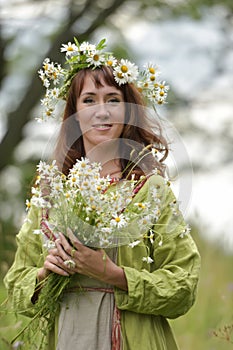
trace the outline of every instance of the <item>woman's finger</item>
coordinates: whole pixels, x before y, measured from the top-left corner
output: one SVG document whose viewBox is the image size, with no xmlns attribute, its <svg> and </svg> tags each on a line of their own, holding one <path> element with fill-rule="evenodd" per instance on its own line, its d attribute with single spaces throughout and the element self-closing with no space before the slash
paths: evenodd
<svg viewBox="0 0 233 350">
<path fill-rule="evenodd" d="M 69 256 L 73 258 L 75 257 L 75 255 L 76 251 L 78 250 L 73 247 L 75 246 L 71 246 L 63 234 L 60 233 L 59 236 L 60 234 L 60 240 L 61 244 L 63 247 L 65 251 Z M 71 239 L 72 243 L 73 243 L 72 239 L 69 237 Z"/>
<path fill-rule="evenodd" d="M 70 228 L 67 228 L 67 236 L 70 240 L 72 244 L 76 249 L 77 250 L 79 250 L 83 248 L 84 246 L 78 239 L 74 234 Z"/>
<path fill-rule="evenodd" d="M 57 239 L 55 242 L 57 249 L 58 255 L 64 260 L 62 261 L 69 260 L 71 258 L 71 254 L 68 253 L 71 253 L 72 248 L 69 244 L 65 239 L 61 238 L 62 239 Z"/>
<path fill-rule="evenodd" d="M 47 260 L 44 264 L 44 267 L 49 270 L 60 275 L 67 276 L 69 276 L 69 273 L 62 268 L 61 268 L 58 266 L 48 261 Z"/>
<path fill-rule="evenodd" d="M 44 263 L 44 267 L 49 270 L 53 272 L 62 275 L 67 276 L 69 275 L 69 271 L 66 271 L 63 267 L 63 261 L 61 257 L 59 256 L 48 255 Z"/>
</svg>

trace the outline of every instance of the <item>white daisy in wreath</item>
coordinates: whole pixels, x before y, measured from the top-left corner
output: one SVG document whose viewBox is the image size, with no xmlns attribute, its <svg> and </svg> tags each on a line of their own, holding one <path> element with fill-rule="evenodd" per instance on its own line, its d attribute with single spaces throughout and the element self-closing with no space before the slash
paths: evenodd
<svg viewBox="0 0 233 350">
<path fill-rule="evenodd" d="M 87 54 L 87 58 L 86 61 L 88 64 L 88 66 L 92 66 L 96 67 L 101 66 L 105 63 L 105 57 L 100 53 L 102 52 L 96 51 L 94 52 L 89 53 L 91 54 Z"/>
<path fill-rule="evenodd" d="M 62 46 L 60 50 L 62 51 L 60 52 L 65 52 L 66 54 L 66 56 L 72 56 L 73 54 L 77 54 L 78 52 L 78 48 L 74 43 L 68 42 L 68 44 L 62 44 Z"/>
<path fill-rule="evenodd" d="M 131 83 L 137 79 L 139 73 L 138 68 L 135 64 L 126 59 L 121 59 L 119 63 L 115 68 L 114 66 L 114 76 L 116 81 L 119 85 L 127 83 Z"/>
</svg>

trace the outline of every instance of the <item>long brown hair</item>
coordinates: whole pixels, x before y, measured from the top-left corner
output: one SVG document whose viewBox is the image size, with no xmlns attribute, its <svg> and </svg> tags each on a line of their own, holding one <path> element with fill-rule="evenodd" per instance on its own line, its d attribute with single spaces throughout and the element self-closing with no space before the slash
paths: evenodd
<svg viewBox="0 0 233 350">
<path fill-rule="evenodd" d="M 165 167 L 163 163 L 168 154 L 168 144 L 162 133 L 161 127 L 157 119 L 151 122 L 146 114 L 145 103 L 141 94 L 134 84 L 126 84 L 119 86 L 114 78 L 111 67 L 104 66 L 94 70 L 88 69 L 84 69 L 78 72 L 72 81 L 67 98 L 66 104 L 63 117 L 63 121 L 54 155 L 62 172 L 67 175 L 70 169 L 78 159 L 85 156 L 85 152 L 82 135 L 79 124 L 75 115 L 77 113 L 76 104 L 83 88 L 86 76 L 91 76 L 97 87 L 102 86 L 103 80 L 108 86 L 113 86 L 122 91 L 123 97 L 125 104 L 125 122 L 122 134 L 120 138 L 120 162 L 124 179 L 133 172 L 137 177 L 150 172 L 156 167 L 163 176 Z M 162 158 L 158 161 L 152 156 L 150 151 L 152 146 L 162 153 Z"/>
</svg>

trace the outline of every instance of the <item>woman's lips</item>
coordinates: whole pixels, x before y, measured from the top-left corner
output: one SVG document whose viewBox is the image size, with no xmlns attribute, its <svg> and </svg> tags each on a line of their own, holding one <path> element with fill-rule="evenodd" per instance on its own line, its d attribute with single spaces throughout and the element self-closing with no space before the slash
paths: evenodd
<svg viewBox="0 0 233 350">
<path fill-rule="evenodd" d="M 112 124 L 97 124 L 93 125 L 93 129 L 94 128 L 98 130 L 106 130 L 112 127 Z"/>
</svg>

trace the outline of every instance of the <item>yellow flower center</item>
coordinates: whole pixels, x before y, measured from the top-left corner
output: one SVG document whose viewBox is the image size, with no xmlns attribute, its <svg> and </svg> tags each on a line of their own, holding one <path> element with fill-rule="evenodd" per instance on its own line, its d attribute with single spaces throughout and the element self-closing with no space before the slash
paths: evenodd
<svg viewBox="0 0 233 350">
<path fill-rule="evenodd" d="M 120 72 L 118 72 L 117 75 L 118 78 L 122 79 L 123 77 L 122 73 Z"/>
<path fill-rule="evenodd" d="M 144 210 L 145 206 L 143 203 L 138 203 L 138 207 L 141 208 L 143 208 Z"/>
<path fill-rule="evenodd" d="M 73 47 L 72 46 L 68 46 L 67 49 L 67 51 L 74 51 Z"/>
<path fill-rule="evenodd" d="M 115 217 L 115 220 L 117 223 L 121 221 L 120 217 Z"/>
<path fill-rule="evenodd" d="M 76 183 L 76 178 L 74 176 L 72 179 L 73 184 L 75 181 Z"/>
<path fill-rule="evenodd" d="M 154 81 L 155 79 L 155 75 L 151 75 L 150 78 L 151 81 Z"/>
<path fill-rule="evenodd" d="M 114 61 L 108 60 L 107 63 L 107 65 L 112 66 L 113 62 Z"/>
<path fill-rule="evenodd" d="M 150 66 L 149 71 L 151 74 L 155 74 L 155 70 L 152 66 L 151 68 Z"/>
<path fill-rule="evenodd" d="M 122 65 L 121 67 L 121 71 L 124 73 L 126 73 L 128 71 L 128 67 L 126 65 Z"/>
<path fill-rule="evenodd" d="M 99 59 L 99 55 L 97 54 L 96 53 L 93 57 L 94 62 L 95 61 L 98 61 Z"/>
<path fill-rule="evenodd" d="M 160 93 L 160 96 L 164 96 L 164 91 L 160 91 L 159 95 Z"/>
</svg>

